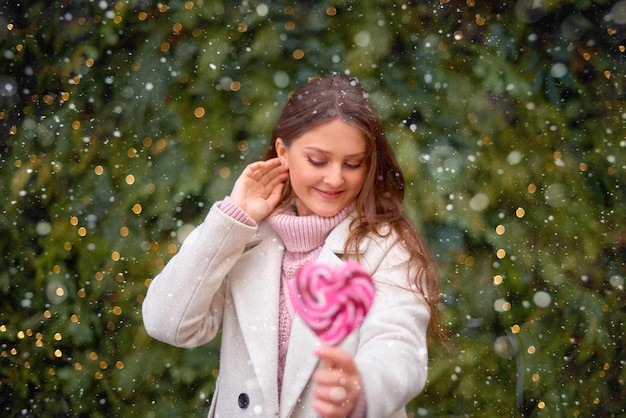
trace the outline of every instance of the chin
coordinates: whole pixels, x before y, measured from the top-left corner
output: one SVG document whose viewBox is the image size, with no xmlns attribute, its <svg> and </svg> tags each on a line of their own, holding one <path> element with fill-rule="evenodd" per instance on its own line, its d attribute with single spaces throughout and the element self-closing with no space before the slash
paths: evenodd
<svg viewBox="0 0 626 418">
<path fill-rule="evenodd" d="M 300 199 L 300 205 L 298 208 L 298 212 L 299 216 L 316 215 L 322 217 L 332 217 L 336 215 L 348 205 L 342 205 L 338 203 L 329 204 L 326 202 L 314 202 L 317 204 L 305 205 Z"/>
<path fill-rule="evenodd" d="M 324 217 L 332 217 L 338 214 L 344 207 L 336 207 L 334 208 L 318 208 L 317 210 L 313 210 L 310 212 L 314 213 L 319 216 Z"/>
<path fill-rule="evenodd" d="M 324 212 L 320 212 L 316 213 L 318 216 L 328 218 L 335 216 L 340 211 L 331 212 L 328 211 Z"/>
</svg>

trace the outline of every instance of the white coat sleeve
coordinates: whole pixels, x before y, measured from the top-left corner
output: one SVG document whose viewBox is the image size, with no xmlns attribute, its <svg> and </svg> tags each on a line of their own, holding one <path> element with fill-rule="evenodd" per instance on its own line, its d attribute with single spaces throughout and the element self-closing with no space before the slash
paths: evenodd
<svg viewBox="0 0 626 418">
<path fill-rule="evenodd" d="M 367 417 L 386 417 L 394 415 L 422 391 L 426 381 L 428 356 L 426 335 L 430 316 L 428 305 L 422 296 L 413 291 L 408 290 L 407 275 L 407 254 L 403 251 L 398 251 L 397 248 L 385 251 L 381 249 L 385 254 L 378 266 L 370 266 L 376 285 L 375 301 L 360 330 L 360 341 L 355 360 L 361 373 L 367 401 Z"/>
<path fill-rule="evenodd" d="M 206 343 L 214 338 L 220 329 L 223 315 L 225 284 L 225 277 L 244 251 L 246 244 L 256 233 L 258 227 L 242 224 L 224 213 L 214 204 L 204 222 L 195 229 L 185 240 L 178 253 L 169 261 L 160 274 L 154 278 L 149 287 L 142 308 L 144 326 L 148 334 L 158 340 L 180 347 L 195 347 Z"/>
</svg>

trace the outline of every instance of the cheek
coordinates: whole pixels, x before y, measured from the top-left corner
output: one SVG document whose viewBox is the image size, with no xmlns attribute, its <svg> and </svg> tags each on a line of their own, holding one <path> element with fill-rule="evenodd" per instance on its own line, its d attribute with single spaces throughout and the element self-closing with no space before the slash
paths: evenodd
<svg viewBox="0 0 626 418">
<path fill-rule="evenodd" d="M 358 173 L 354 173 L 354 175 L 349 178 L 350 186 L 360 191 L 364 183 L 366 175 L 365 171 L 363 171 Z"/>
<path fill-rule="evenodd" d="M 316 182 L 314 173 L 310 171 L 304 170 L 300 168 L 298 169 L 290 169 L 290 181 L 292 185 L 297 187 L 300 186 L 306 186 L 314 184 Z"/>
</svg>

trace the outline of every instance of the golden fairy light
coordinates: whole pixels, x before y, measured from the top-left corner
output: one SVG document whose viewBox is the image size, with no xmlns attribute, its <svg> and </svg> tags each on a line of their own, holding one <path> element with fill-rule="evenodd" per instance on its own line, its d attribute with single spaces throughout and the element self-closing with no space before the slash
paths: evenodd
<svg viewBox="0 0 626 418">
<path fill-rule="evenodd" d="M 194 116 L 197 118 L 202 118 L 205 114 L 205 110 L 203 107 L 199 106 L 194 111 Z"/>
</svg>

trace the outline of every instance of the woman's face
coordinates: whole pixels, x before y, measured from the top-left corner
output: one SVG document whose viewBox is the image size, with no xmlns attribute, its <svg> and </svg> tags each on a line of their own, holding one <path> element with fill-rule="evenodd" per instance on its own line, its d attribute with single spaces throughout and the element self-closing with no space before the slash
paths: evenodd
<svg viewBox="0 0 626 418">
<path fill-rule="evenodd" d="M 292 141 L 291 145 L 288 149 L 279 137 L 276 141 L 276 151 L 283 164 L 288 168 L 291 187 L 296 196 L 296 208 L 299 216 L 316 215 L 331 218 L 356 199 L 363 185 L 366 172 L 366 141 L 362 132 L 357 128 L 338 119 L 336 119 L 311 129 Z"/>
</svg>

